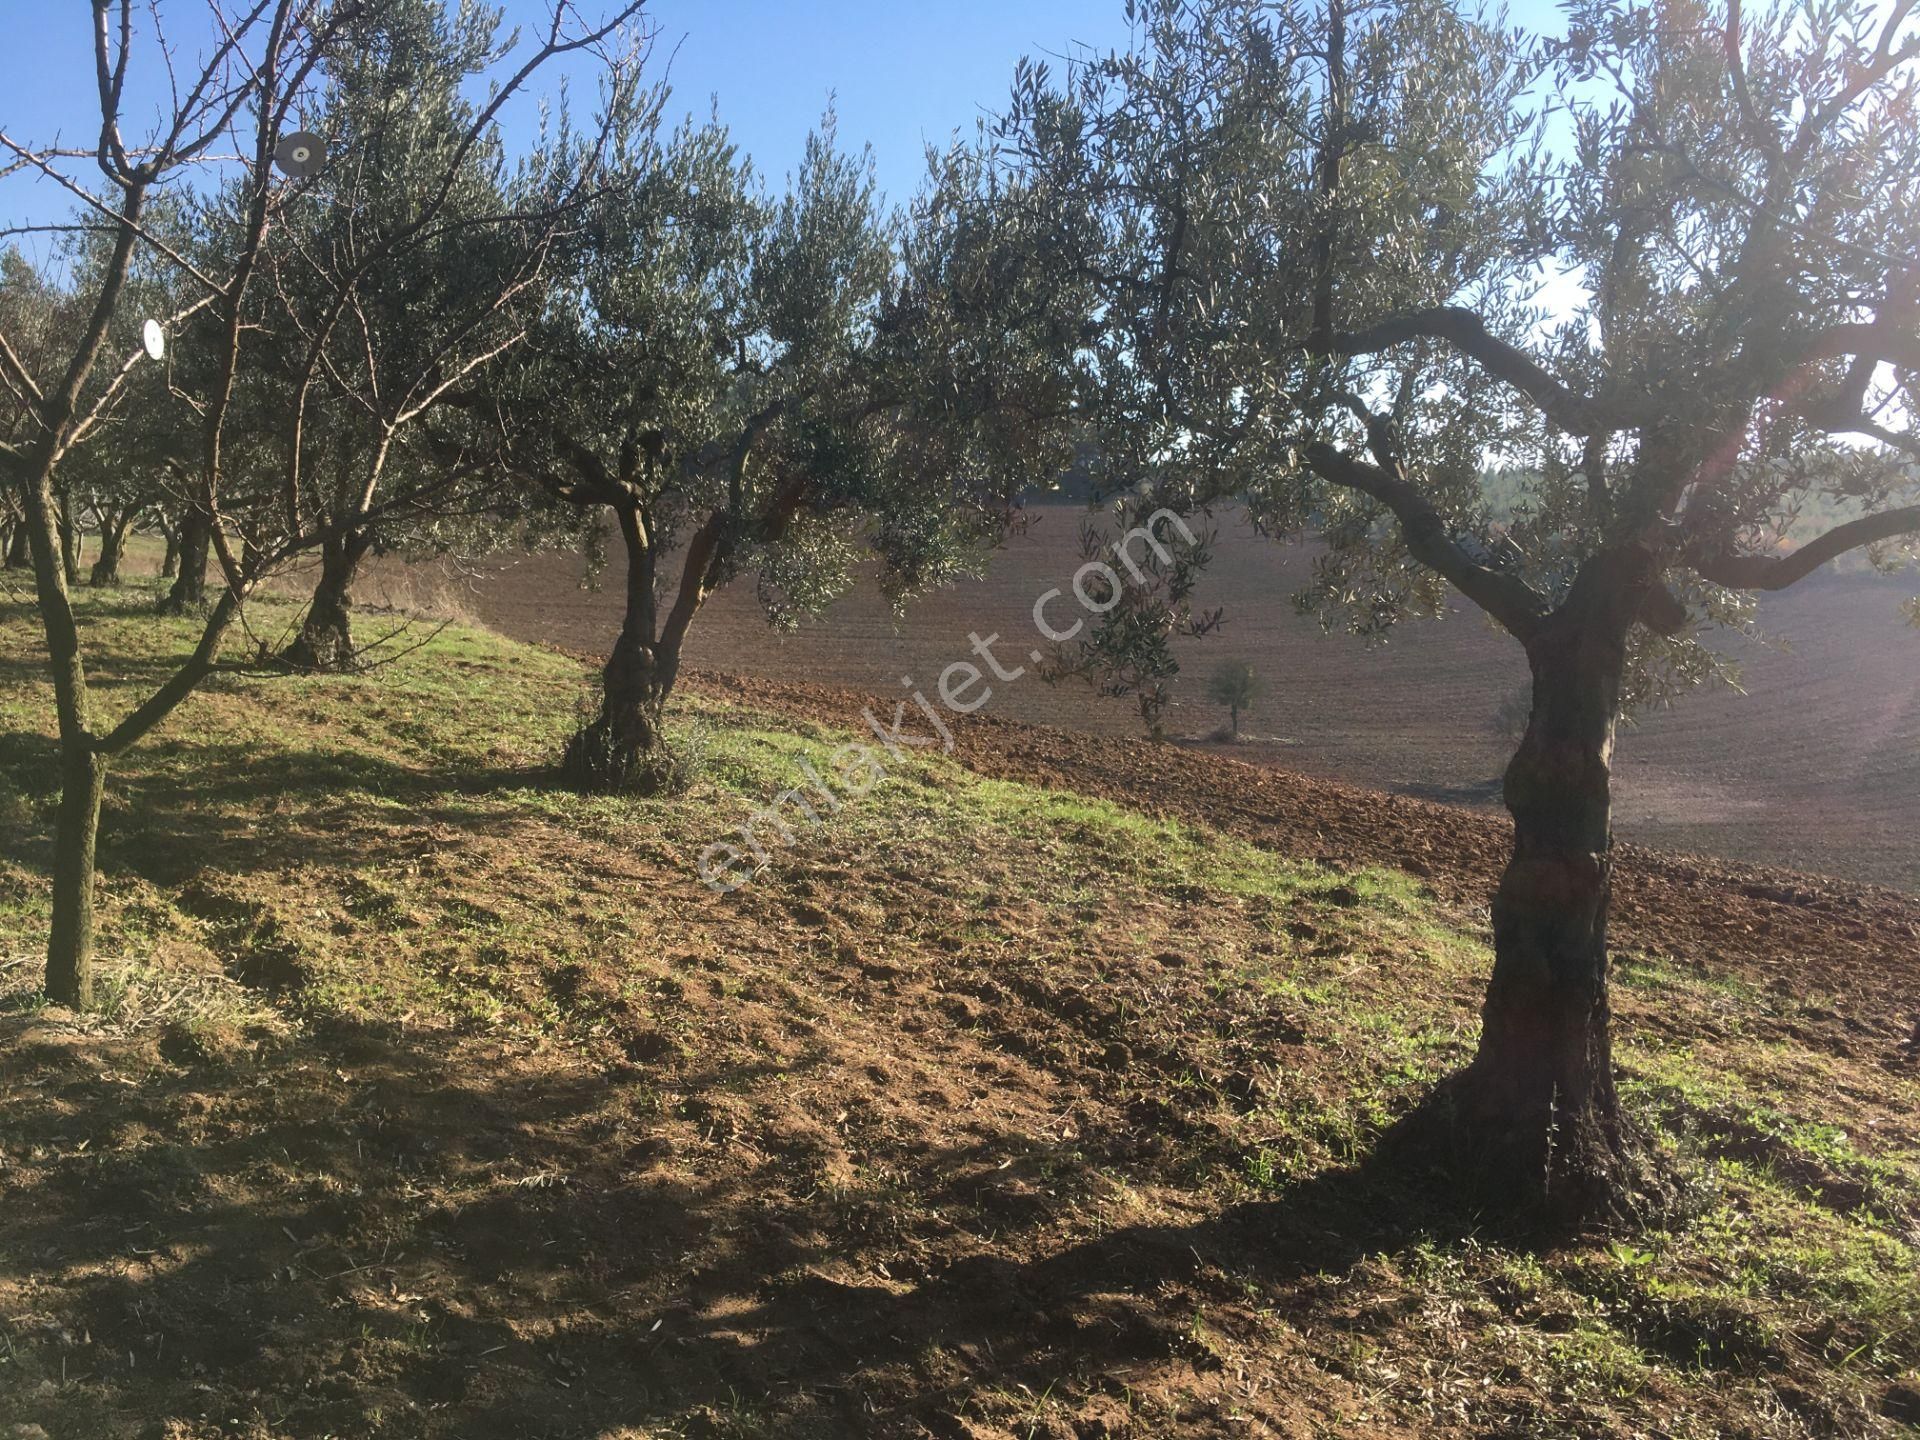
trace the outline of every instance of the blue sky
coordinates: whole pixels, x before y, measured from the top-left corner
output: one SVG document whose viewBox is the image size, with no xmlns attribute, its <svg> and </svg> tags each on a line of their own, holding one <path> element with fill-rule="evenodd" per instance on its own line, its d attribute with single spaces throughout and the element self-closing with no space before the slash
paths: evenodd
<svg viewBox="0 0 1920 1440">
<path fill-rule="evenodd" d="M 1122 0 L 976 0 L 972 5 L 929 4 L 919 0 L 816 0 L 812 3 L 779 3 L 775 0 L 656 0 L 646 11 L 659 34 L 651 73 L 672 80 L 675 110 L 705 114 L 711 96 L 748 155 L 776 182 L 797 161 L 804 137 L 833 98 L 844 145 L 872 144 L 882 187 L 896 200 L 910 194 L 920 176 L 924 144 L 970 128 L 983 110 L 1001 106 L 1018 56 L 1064 52 L 1077 42 L 1103 49 L 1127 43 Z M 17 139 L 88 143 L 98 123 L 93 96 L 89 8 L 80 0 L 30 0 L 11 6 L 0 56 L 0 127 Z M 48 182 L 19 174 L 0 182 L 0 224 L 60 219 L 68 208 L 66 197 Z M 146 72 L 133 75 L 129 132 L 150 116 L 164 81 L 148 48 Z M 189 25 L 205 18 L 204 0 L 161 0 L 161 11 L 182 50 L 200 44 Z M 538 24 L 546 8 L 540 0 L 504 0 L 508 23 Z M 1555 19 L 1549 0 L 1522 0 L 1515 12 L 1538 23 Z M 510 129 L 531 124 L 531 107 L 520 107 L 510 116 Z M 136 24 L 146 26 L 145 5 L 135 5 Z M 580 0 L 583 13 L 596 13 L 595 0 Z M 25 247 L 44 255 L 45 244 Z"/>
<path fill-rule="evenodd" d="M 1077 42 L 1105 48 L 1126 43 L 1121 0 L 980 0 L 969 6 L 851 0 L 820 4 L 784 4 L 769 0 L 657 0 L 646 11 L 658 33 L 649 74 L 674 86 L 674 111 L 705 114 L 712 98 L 744 150 L 776 182 L 798 160 L 804 138 L 832 101 L 845 145 L 872 144 L 882 187 L 896 200 L 910 194 L 920 176 L 924 144 L 972 127 L 983 108 L 1001 105 L 1019 55 L 1058 52 Z M 97 128 L 88 7 L 80 0 L 50 0 L 12 8 L 0 54 L 0 127 L 16 139 L 88 144 Z M 0 182 L 0 224 L 59 219 L 67 209 L 66 197 L 48 181 L 17 175 Z M 128 132 L 137 132 L 164 91 L 164 78 L 151 64 L 133 77 Z M 204 0 L 163 0 L 162 13 L 181 50 L 199 45 L 187 26 L 205 16 Z M 507 23 L 538 27 L 546 9 L 541 0 L 504 0 Z M 532 106 L 523 104 L 508 114 L 510 131 L 532 125 Z M 558 71 L 536 82 L 536 90 L 552 91 Z M 596 14 L 595 0 L 582 0 L 581 12 Z M 137 4 L 136 25 L 147 24 Z"/>
</svg>

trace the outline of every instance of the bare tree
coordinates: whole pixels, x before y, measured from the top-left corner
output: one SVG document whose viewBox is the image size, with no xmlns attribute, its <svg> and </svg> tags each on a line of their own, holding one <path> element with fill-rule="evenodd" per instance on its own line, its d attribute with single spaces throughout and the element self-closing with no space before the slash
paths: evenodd
<svg viewBox="0 0 1920 1440">
<path fill-rule="evenodd" d="M 6 167 L 30 169 L 67 189 L 108 236 L 105 255 L 83 304 L 84 317 L 47 362 L 35 363 L 0 332 L 0 377 L 30 418 L 24 434 L 0 447 L 0 458 L 20 477 L 39 607 L 58 713 L 61 796 L 56 825 L 46 991 L 54 1000 L 81 1008 L 91 1003 L 95 856 L 101 799 L 110 762 L 166 718 L 221 662 L 222 644 L 262 578 L 324 538 L 235 480 L 229 460 L 246 439 L 229 431 L 251 345 L 252 296 L 266 239 L 300 185 L 275 174 L 274 150 L 348 25 L 382 0 L 257 0 L 237 15 L 215 10 L 212 49 L 189 70 L 156 28 L 147 59 L 175 78 L 172 106 L 142 142 L 123 135 L 123 103 L 137 45 L 132 0 L 93 0 L 91 11 L 99 126 L 97 143 L 84 153 L 41 147 L 0 130 Z M 138 366 L 151 363 L 141 350 L 107 353 L 135 252 L 144 246 L 166 258 L 188 282 L 192 297 L 165 324 L 170 333 L 191 322 L 200 357 L 193 390 L 180 396 L 192 408 L 197 446 L 178 466 L 188 516 L 197 521 L 217 568 L 221 587 L 191 652 L 161 684 L 118 718 L 97 716 L 88 683 L 84 643 L 61 562 L 56 475 L 64 459 L 109 417 Z M 146 224 L 157 187 L 193 165 L 225 163 L 237 174 L 225 193 L 229 207 L 219 243 L 187 254 Z M 628 4 L 608 23 L 570 35 L 571 4 L 556 3 L 545 37 L 507 77 L 484 113 L 489 117 L 542 63 L 568 49 L 596 46 L 639 8 Z M 97 197 L 69 170 L 75 160 L 90 162 L 104 179 L 106 199 Z M 414 222 L 431 226 L 446 196 L 428 192 Z"/>
</svg>

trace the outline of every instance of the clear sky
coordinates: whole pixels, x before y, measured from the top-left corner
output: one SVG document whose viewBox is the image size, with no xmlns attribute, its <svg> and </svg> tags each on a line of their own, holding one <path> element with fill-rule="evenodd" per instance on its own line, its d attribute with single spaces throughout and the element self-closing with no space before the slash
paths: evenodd
<svg viewBox="0 0 1920 1440">
<path fill-rule="evenodd" d="M 705 114 L 712 99 L 744 149 L 775 182 L 797 162 L 805 136 L 832 101 L 845 146 L 871 142 L 882 186 L 894 199 L 905 199 L 920 178 L 924 144 L 943 140 L 1004 100 L 1016 59 L 1023 53 L 1060 52 L 1075 42 L 1106 48 L 1126 43 L 1121 0 L 977 0 L 971 5 L 933 5 L 914 0 L 845 0 L 807 5 L 764 0 L 655 0 L 645 12 L 658 34 L 649 73 L 673 84 L 675 111 Z M 80 0 L 31 0 L 9 5 L 0 57 L 0 127 L 15 139 L 87 144 L 97 129 L 88 7 Z M 0 181 L 0 224 L 58 219 L 68 208 L 66 197 L 51 183 L 22 174 Z M 204 0 L 161 0 L 169 35 L 184 52 L 205 42 L 191 27 L 205 16 Z M 164 91 L 164 76 L 151 64 L 132 77 L 128 132 L 137 132 Z M 537 27 L 546 11 L 542 0 L 504 0 L 507 23 Z M 531 125 L 532 106 L 515 107 L 508 129 Z M 537 81 L 534 90 L 552 92 L 558 71 Z M 142 5 L 135 5 L 136 25 L 150 28 Z M 581 13 L 595 15 L 596 0 L 581 0 Z M 152 63 L 151 47 L 136 56 Z"/>
<path fill-rule="evenodd" d="M 888 0 L 654 0 L 646 12 L 659 33 L 651 73 L 671 79 L 675 110 L 705 113 L 711 96 L 744 149 L 776 183 L 797 160 L 804 137 L 833 98 L 844 145 L 872 144 L 882 187 L 896 200 L 909 196 L 920 176 L 924 144 L 970 128 L 983 110 L 1001 106 L 1018 56 L 1064 52 L 1077 42 L 1104 50 L 1127 43 L 1122 0 L 977 0 L 967 5 Z M 93 91 L 89 8 L 82 0 L 7 0 L 5 30 L 0 32 L 0 127 L 16 139 L 88 144 L 98 123 Z M 60 219 L 69 207 L 65 196 L 48 182 L 20 174 L 0 182 L 0 224 Z M 204 44 L 205 0 L 160 0 L 161 15 L 182 51 Z M 165 83 L 149 47 L 138 53 L 148 64 L 131 78 L 130 133 L 151 113 Z M 546 11 L 542 0 L 503 0 L 508 22 L 536 26 Z M 1550 0 L 1520 0 L 1515 13 L 1537 24 L 1556 20 Z M 530 106 L 511 114 L 509 129 L 530 124 Z M 595 15 L 598 0 L 579 0 L 582 13 Z M 136 25 L 147 28 L 146 5 L 137 4 Z"/>
</svg>

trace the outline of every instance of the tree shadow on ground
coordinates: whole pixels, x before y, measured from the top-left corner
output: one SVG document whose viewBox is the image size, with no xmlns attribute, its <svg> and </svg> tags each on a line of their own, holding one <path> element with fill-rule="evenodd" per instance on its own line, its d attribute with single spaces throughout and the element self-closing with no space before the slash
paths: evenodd
<svg viewBox="0 0 1920 1440">
<path fill-rule="evenodd" d="M 89 662 L 99 670 L 89 669 L 89 691 L 116 713 L 121 706 L 134 704 L 175 673 L 192 649 L 185 644 L 175 656 L 129 655 L 115 653 L 105 656 L 87 655 Z M 50 722 L 52 713 L 52 692 L 48 663 L 44 655 L 32 649 L 0 656 L 0 686 L 27 692 L 37 688 L 45 695 Z M 89 613 L 99 613 L 98 606 Z"/>
<path fill-rule="evenodd" d="M 745 1435 L 966 1435 L 954 1418 L 987 1395 L 1205 1393 L 1223 1361 L 1193 1334 L 1199 1316 L 1233 1343 L 1261 1344 L 1255 1311 L 1278 1308 L 1296 1328 L 1330 1333 L 1360 1325 L 1337 1280 L 1365 1256 L 1470 1231 L 1475 1222 L 1417 1176 L 1378 1161 L 1308 1177 L 1265 1198 L 1169 1220 L 1063 1236 L 1061 1205 L 1000 1198 L 1008 1155 L 1045 1169 L 1068 1155 L 1035 1155 L 1027 1137 L 983 1124 L 973 1142 L 894 1158 L 917 1178 L 899 1202 L 798 1182 L 804 1159 L 720 1133 L 711 1103 L 757 1079 L 730 1067 L 555 1063 L 486 1040 L 327 1015 L 302 1036 L 154 1034 L 111 1052 L 30 1017 L 0 1017 L 0 1049 L 11 1054 L 0 1143 L 13 1157 L 0 1275 L 17 1375 L 69 1379 L 33 1418 L 58 1433 L 119 1434 L 130 1411 L 147 1421 L 206 1413 L 272 1416 L 276 1435 L 351 1433 L 491 1437 L 586 1434 L 727 1414 Z M 877 1232 L 893 1264 L 863 1270 Z"/>
<path fill-rule="evenodd" d="M 361 751 L 276 747 L 267 755 L 241 744 L 172 741 L 121 776 L 110 772 L 99 840 L 99 864 L 104 875 L 122 867 L 160 885 L 175 883 L 208 866 L 237 875 L 297 862 L 357 865 L 368 859 L 370 836 L 409 826 L 499 826 L 504 820 L 483 798 L 514 790 L 554 788 L 553 772 L 547 768 L 414 764 Z M 0 773 L 18 794 L 40 803 L 38 816 L 0 816 L 0 857 L 44 873 L 51 861 L 53 802 L 59 794 L 57 748 L 51 737 L 17 732 L 0 737 Z M 296 855 L 263 840 L 258 798 L 269 793 L 283 810 L 302 811 L 307 819 Z"/>
</svg>

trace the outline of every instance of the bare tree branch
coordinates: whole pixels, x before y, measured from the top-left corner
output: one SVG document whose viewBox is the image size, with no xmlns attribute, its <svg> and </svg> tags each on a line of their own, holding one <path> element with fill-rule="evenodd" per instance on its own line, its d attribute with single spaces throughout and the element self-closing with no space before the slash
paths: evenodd
<svg viewBox="0 0 1920 1440">
<path fill-rule="evenodd" d="M 0 131 L 0 143 L 21 158 L 21 163 L 36 168 L 89 207 L 107 217 L 108 223 L 94 228 L 116 231 L 130 227 L 139 238 L 205 287 L 216 292 L 221 290 L 221 285 L 156 236 L 134 217 L 130 218 L 121 210 L 116 210 L 54 167 L 39 153 L 28 149 Z"/>
<path fill-rule="evenodd" d="M 110 179 L 119 180 L 125 177 L 128 167 L 127 157 L 119 132 L 119 120 L 126 70 L 131 50 L 131 0 L 120 0 L 117 53 L 110 62 L 109 54 L 115 47 L 111 36 L 108 0 L 93 0 L 97 83 L 102 124 L 97 157 L 101 169 Z"/>
<path fill-rule="evenodd" d="M 33 403 L 38 404 L 45 398 L 35 379 L 4 334 L 0 332 L 0 369 L 4 369 L 11 382 L 23 390 Z"/>
<path fill-rule="evenodd" d="M 1828 562 L 1855 549 L 1902 536 L 1920 534 L 1920 506 L 1910 506 L 1864 517 L 1838 526 L 1785 556 L 1719 554 L 1715 555 L 1687 554 L 1684 562 L 1709 581 L 1735 589 L 1778 591 L 1799 582 Z"/>
<path fill-rule="evenodd" d="M 1334 335 L 1331 347 L 1335 353 L 1350 356 L 1376 353 L 1415 339 L 1440 339 L 1476 361 L 1486 371 L 1532 400 L 1551 421 L 1570 434 L 1585 436 L 1601 430 L 1621 428 L 1628 418 L 1616 407 L 1594 399 L 1561 382 L 1525 352 L 1492 334 L 1479 315 L 1462 307 L 1446 306 L 1411 312 L 1388 318 L 1361 332 L 1344 332 Z"/>
<path fill-rule="evenodd" d="M 106 414 L 128 379 L 147 358 L 143 345 L 134 349 L 125 357 L 112 378 L 82 416 L 75 421 L 72 434 L 61 448 L 63 454 L 81 442 Z M 169 333 L 183 321 L 214 302 L 215 296 L 208 293 L 167 318 L 164 327 Z"/>
<path fill-rule="evenodd" d="M 1395 515 L 1410 553 L 1447 580 L 1524 643 L 1536 633 L 1549 608 L 1546 598 L 1519 577 L 1498 571 L 1473 559 L 1449 536 L 1445 521 L 1424 494 L 1401 475 L 1354 458 L 1325 441 L 1307 445 L 1304 457 L 1313 470 L 1331 483 L 1369 495 L 1387 506 Z"/>
<path fill-rule="evenodd" d="M 1806 360 L 1830 359 L 1851 356 L 1865 357 L 1909 370 L 1920 370 L 1920 331 L 1899 328 L 1889 320 L 1881 319 L 1870 322 L 1842 323 L 1817 333 L 1808 339 L 1802 353 Z"/>
</svg>

